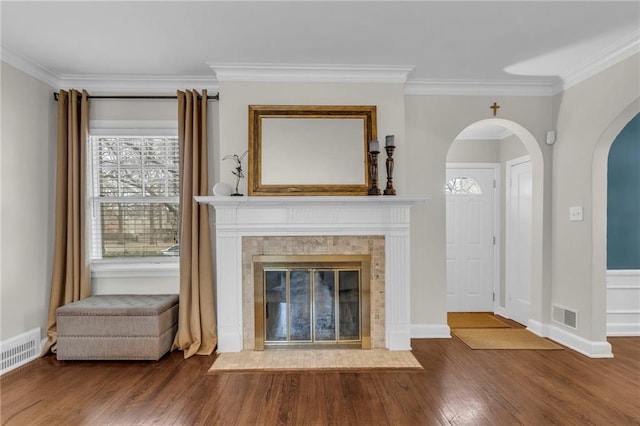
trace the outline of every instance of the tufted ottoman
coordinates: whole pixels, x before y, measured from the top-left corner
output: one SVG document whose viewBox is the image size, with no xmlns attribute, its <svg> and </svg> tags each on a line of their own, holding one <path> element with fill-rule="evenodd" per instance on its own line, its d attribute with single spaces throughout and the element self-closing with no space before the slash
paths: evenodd
<svg viewBox="0 0 640 426">
<path fill-rule="evenodd" d="M 170 350 L 177 329 L 178 307 L 178 295 L 98 295 L 62 306 L 56 310 L 57 330 L 57 360 L 157 360 Z"/>
</svg>

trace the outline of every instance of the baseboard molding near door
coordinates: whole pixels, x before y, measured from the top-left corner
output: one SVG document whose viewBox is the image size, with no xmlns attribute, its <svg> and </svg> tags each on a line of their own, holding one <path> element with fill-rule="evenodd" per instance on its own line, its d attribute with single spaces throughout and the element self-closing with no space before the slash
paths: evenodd
<svg viewBox="0 0 640 426">
<path fill-rule="evenodd" d="M 573 350 L 591 358 L 613 358 L 611 345 L 606 341 L 592 341 L 579 336 L 554 325 L 548 324 L 543 324 L 538 321 L 533 320 L 529 320 L 526 329 L 542 337 L 546 337 Z"/>
<path fill-rule="evenodd" d="M 511 319 L 511 318 L 508 314 L 505 308 L 501 307 L 496 307 L 495 310 L 494 314 L 497 315 L 498 315 L 504 318 Z"/>
<path fill-rule="evenodd" d="M 607 332 L 607 336 L 614 337 L 635 337 L 640 336 L 640 323 L 635 322 L 631 323 L 617 322 L 612 322 L 608 320 L 613 316 L 618 314 L 614 312 L 608 312 Z M 626 316 L 635 315 L 636 317 L 640 316 L 640 312 L 630 313 L 626 312 L 622 314 Z"/>
<path fill-rule="evenodd" d="M 451 333 L 450 329 L 448 325 L 434 324 L 411 324 L 411 338 L 451 338 Z"/>
</svg>

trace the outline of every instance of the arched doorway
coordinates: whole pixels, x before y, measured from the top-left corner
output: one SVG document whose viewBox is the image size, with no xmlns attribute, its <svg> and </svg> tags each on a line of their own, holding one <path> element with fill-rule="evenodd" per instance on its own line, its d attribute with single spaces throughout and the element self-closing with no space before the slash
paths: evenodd
<svg viewBox="0 0 640 426">
<path fill-rule="evenodd" d="M 542 209 L 544 165 L 541 149 L 532 134 L 522 126 L 510 120 L 494 118 L 472 123 L 460 133 L 464 135 L 474 128 L 493 128 L 502 131 L 503 137 L 516 142 L 520 146 L 505 155 L 500 156 L 500 146 L 494 153 L 494 162 L 486 153 L 491 149 L 488 145 L 481 150 L 484 154 L 479 157 L 481 161 L 476 158 L 476 163 L 460 161 L 461 146 L 454 141 L 450 147 L 447 159 L 447 167 L 450 172 L 446 179 L 447 187 L 463 182 L 463 178 L 469 178 L 466 182 L 477 183 L 472 174 L 477 172 L 480 179 L 485 171 L 475 169 L 490 169 L 499 170 L 495 179 L 498 189 L 511 165 L 506 163 L 509 159 L 515 165 L 529 161 L 531 169 L 530 189 L 529 230 L 530 239 L 526 256 L 530 266 L 527 276 L 529 280 L 528 298 L 533 308 L 523 317 L 514 318 L 526 325 L 530 325 L 529 318 L 535 318 L 539 324 L 541 320 L 542 299 L 543 289 L 542 271 L 543 263 L 543 213 Z M 496 213 L 494 229 L 489 233 L 496 237 L 496 247 L 491 248 L 485 247 L 484 251 L 493 250 L 493 262 L 494 266 L 492 311 L 508 317 L 514 317 L 509 310 L 509 298 L 513 296 L 509 294 L 508 284 L 505 280 L 504 259 L 504 247 L 508 237 L 505 231 L 505 201 L 507 193 L 503 190 L 496 192 L 494 203 Z M 461 311 L 464 303 L 456 303 L 455 298 L 461 298 L 452 291 L 455 286 L 451 276 L 473 272 L 457 266 L 457 261 L 451 261 L 448 250 L 453 246 L 451 221 L 455 220 L 450 208 L 458 203 L 462 206 L 474 197 L 478 198 L 476 205 L 480 205 L 480 194 L 463 194 L 461 202 L 454 199 L 454 196 L 447 196 L 447 247 L 448 256 L 447 273 L 448 311 Z M 471 264 L 480 265 L 479 260 L 473 259 Z M 469 231 L 463 228 L 463 233 Z M 480 207 L 475 207 L 478 212 Z"/>
<path fill-rule="evenodd" d="M 593 190 L 592 199 L 593 220 L 592 225 L 593 244 L 592 259 L 593 322 L 594 326 L 600 330 L 602 335 L 617 334 L 612 329 L 607 323 L 607 303 L 608 299 L 607 288 L 607 186 L 608 163 L 610 150 L 617 137 L 629 122 L 640 113 L 640 97 L 624 109 L 609 125 L 600 138 L 594 152 L 593 162 L 592 185 Z"/>
</svg>

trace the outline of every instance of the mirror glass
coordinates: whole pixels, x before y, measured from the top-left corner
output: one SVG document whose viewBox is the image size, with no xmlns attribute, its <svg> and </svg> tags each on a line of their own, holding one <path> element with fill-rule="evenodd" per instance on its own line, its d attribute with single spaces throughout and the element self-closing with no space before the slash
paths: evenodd
<svg viewBox="0 0 640 426">
<path fill-rule="evenodd" d="M 376 138 L 375 119 L 375 106 L 253 106 L 249 106 L 249 195 L 365 195 L 369 187 L 367 142 Z"/>
<path fill-rule="evenodd" d="M 322 185 L 327 184 L 365 184 L 365 162 L 360 144 L 352 142 L 363 140 L 364 136 L 362 119 L 345 119 L 328 121 L 324 119 L 300 119 L 272 118 L 262 122 L 262 183 L 267 185 L 308 184 Z M 332 172 L 327 174 L 328 168 Z"/>
</svg>

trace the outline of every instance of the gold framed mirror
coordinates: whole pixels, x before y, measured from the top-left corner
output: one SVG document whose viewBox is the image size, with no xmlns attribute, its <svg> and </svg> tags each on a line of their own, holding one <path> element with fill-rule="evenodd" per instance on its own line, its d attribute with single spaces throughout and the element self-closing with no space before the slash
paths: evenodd
<svg viewBox="0 0 640 426">
<path fill-rule="evenodd" d="M 249 105 L 248 195 L 366 195 L 370 182 L 368 170 L 368 142 L 377 138 L 376 119 L 376 106 L 317 106 L 295 105 Z"/>
</svg>

